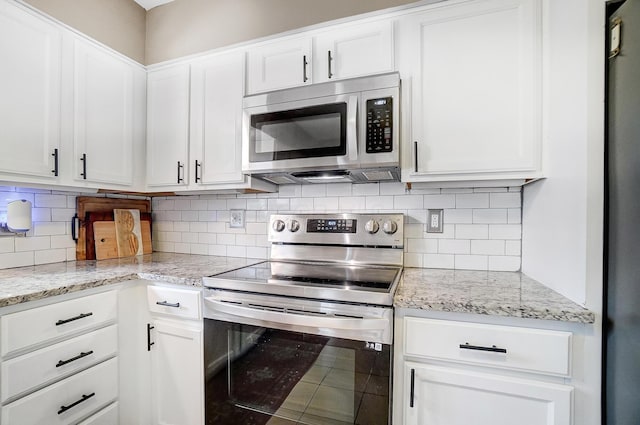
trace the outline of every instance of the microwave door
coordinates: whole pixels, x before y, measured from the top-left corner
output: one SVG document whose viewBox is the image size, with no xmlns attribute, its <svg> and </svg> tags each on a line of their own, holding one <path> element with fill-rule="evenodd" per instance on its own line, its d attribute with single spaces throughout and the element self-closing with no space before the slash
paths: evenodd
<svg viewBox="0 0 640 425">
<path fill-rule="evenodd" d="M 358 164 L 357 130 L 358 95 L 345 95 L 319 99 L 266 106 L 256 107 L 245 110 L 243 140 L 243 161 L 246 172 L 263 172 L 341 168 Z"/>
</svg>

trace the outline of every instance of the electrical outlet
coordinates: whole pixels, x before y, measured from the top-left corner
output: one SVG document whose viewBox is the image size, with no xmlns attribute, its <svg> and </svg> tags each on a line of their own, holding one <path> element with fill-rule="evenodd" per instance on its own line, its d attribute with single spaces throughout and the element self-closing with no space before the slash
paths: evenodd
<svg viewBox="0 0 640 425">
<path fill-rule="evenodd" d="M 232 228 L 244 228 L 245 226 L 245 210 L 230 210 L 229 223 L 229 227 Z"/>
<path fill-rule="evenodd" d="M 427 226 L 427 233 L 443 233 L 443 209 L 428 209 Z"/>
</svg>

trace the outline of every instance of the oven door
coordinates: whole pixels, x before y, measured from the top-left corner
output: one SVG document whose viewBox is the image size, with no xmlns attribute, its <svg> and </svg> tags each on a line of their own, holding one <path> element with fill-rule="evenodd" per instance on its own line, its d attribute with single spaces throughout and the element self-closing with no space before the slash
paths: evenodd
<svg viewBox="0 0 640 425">
<path fill-rule="evenodd" d="M 327 169 L 336 169 L 358 165 L 357 132 L 358 95 L 338 95 L 328 97 L 245 108 L 243 119 L 243 171 L 249 173 L 314 170 Z"/>
<path fill-rule="evenodd" d="M 391 345 L 334 336 L 341 331 L 313 332 L 324 328 L 313 326 L 313 317 L 300 313 L 309 323 L 306 331 L 292 330 L 277 321 L 266 321 L 261 325 L 254 318 L 244 321 L 240 313 L 228 315 L 218 312 L 215 319 L 204 318 L 205 344 L 205 416 L 207 424 L 225 425 L 248 424 L 347 424 L 388 425 L 390 416 Z M 211 300 L 205 304 L 206 317 L 211 317 Z M 271 306 L 254 304 L 265 313 L 270 313 Z M 354 324 L 344 324 L 349 329 Z M 371 323 L 364 327 L 376 327 Z M 233 308 L 238 306 L 228 302 Z M 353 316 L 344 319 L 357 319 Z"/>
</svg>

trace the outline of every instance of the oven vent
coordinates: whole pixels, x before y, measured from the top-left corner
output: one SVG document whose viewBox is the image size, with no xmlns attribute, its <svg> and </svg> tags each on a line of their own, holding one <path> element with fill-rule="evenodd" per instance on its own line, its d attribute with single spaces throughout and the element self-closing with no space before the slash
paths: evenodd
<svg viewBox="0 0 640 425">
<path fill-rule="evenodd" d="M 366 171 L 362 172 L 362 174 L 366 180 L 371 181 L 379 181 L 396 180 L 396 179 L 393 173 L 387 170 L 373 170 L 371 171 Z"/>
<path fill-rule="evenodd" d="M 281 307 L 277 307 L 264 305 L 256 304 L 248 304 L 248 306 L 253 308 L 267 311 L 280 312 L 285 312 L 285 308 Z"/>
<path fill-rule="evenodd" d="M 299 182 L 285 175 L 270 175 L 268 176 L 261 176 L 263 179 L 275 184 L 279 185 L 282 184 L 291 184 Z"/>
</svg>

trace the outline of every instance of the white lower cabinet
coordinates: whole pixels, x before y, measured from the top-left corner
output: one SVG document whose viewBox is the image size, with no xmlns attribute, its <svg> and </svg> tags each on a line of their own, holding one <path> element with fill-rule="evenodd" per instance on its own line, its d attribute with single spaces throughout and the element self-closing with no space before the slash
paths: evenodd
<svg viewBox="0 0 640 425">
<path fill-rule="evenodd" d="M 149 285 L 147 292 L 147 300 L 153 323 L 149 324 L 149 346 L 151 357 L 152 424 L 157 425 L 202 425 L 204 421 L 204 383 L 203 360 L 203 327 L 201 311 L 199 307 L 201 303 L 201 291 Z"/>
<path fill-rule="evenodd" d="M 204 423 L 203 398 L 202 393 L 204 389 L 202 367 L 203 363 L 202 330 L 202 323 L 179 323 L 162 320 L 154 320 L 153 345 L 151 350 L 152 380 L 152 397 L 153 423 L 160 425 L 198 425 Z"/>
<path fill-rule="evenodd" d="M 406 316 L 399 314 L 396 318 L 396 342 L 394 390 L 394 423 L 409 425 L 513 425 L 571 425 L 574 387 L 570 385 L 572 332 L 475 323 Z"/>
<path fill-rule="evenodd" d="M 524 379 L 470 371 L 449 367 L 436 366 L 412 362 L 405 362 L 405 382 L 409 383 L 409 399 L 405 406 L 405 424 L 410 425 L 432 424 L 461 425 L 473 424 L 478 425 L 567 425 L 571 423 L 571 404 L 573 388 L 566 385 L 539 382 L 533 379 Z"/>
<path fill-rule="evenodd" d="M 101 410 L 85 420 L 79 423 L 78 425 L 119 425 L 118 410 L 118 402 L 115 402 Z"/>
<path fill-rule="evenodd" d="M 42 389 L 7 405 L 2 408 L 2 424 L 39 425 L 45 424 L 51 425 L 76 423 L 88 415 L 115 400 L 118 394 L 118 365 L 117 358 L 113 358 L 91 368 Z"/>
</svg>

